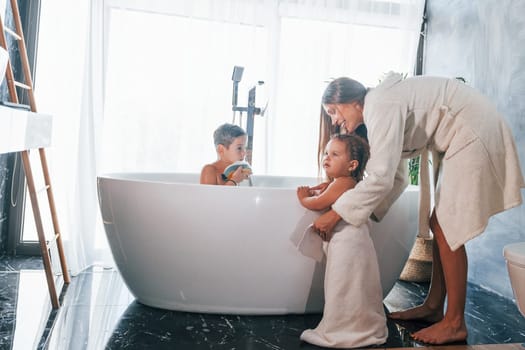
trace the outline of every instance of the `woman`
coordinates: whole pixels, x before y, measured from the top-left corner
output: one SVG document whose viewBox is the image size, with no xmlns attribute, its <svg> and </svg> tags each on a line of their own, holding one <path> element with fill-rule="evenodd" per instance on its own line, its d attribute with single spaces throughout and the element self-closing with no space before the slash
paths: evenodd
<svg viewBox="0 0 525 350">
<path fill-rule="evenodd" d="M 466 297 L 467 259 L 464 243 L 483 232 L 490 216 L 507 209 L 520 205 L 522 201 L 520 188 L 525 186 L 512 134 L 502 118 L 487 98 L 458 80 L 434 77 L 416 77 L 405 79 L 399 74 L 390 73 L 380 85 L 373 89 L 367 89 L 357 81 L 347 78 L 339 78 L 329 84 L 323 95 L 319 149 L 323 149 L 331 132 L 337 127 L 352 132 L 364 124 L 367 128 L 371 156 L 366 168 L 367 177 L 340 197 L 328 212 L 319 217 L 314 224 L 323 239 L 329 240 L 334 227 L 341 219 L 355 226 L 365 224 L 369 217 L 379 221 L 408 184 L 406 159 L 432 152 L 437 185 L 435 189 L 435 208 L 429 216 L 429 187 L 423 186 L 420 207 L 420 223 L 429 225 L 434 235 L 433 268 L 431 285 L 425 303 L 415 308 L 390 314 L 390 318 L 406 320 L 413 319 L 427 321 L 434 324 L 413 334 L 414 339 L 427 343 L 440 344 L 464 340 L 467 336 L 464 314 Z M 445 296 L 448 296 L 447 309 L 443 314 Z M 428 179 L 422 178 L 422 182 L 428 183 Z"/>
</svg>

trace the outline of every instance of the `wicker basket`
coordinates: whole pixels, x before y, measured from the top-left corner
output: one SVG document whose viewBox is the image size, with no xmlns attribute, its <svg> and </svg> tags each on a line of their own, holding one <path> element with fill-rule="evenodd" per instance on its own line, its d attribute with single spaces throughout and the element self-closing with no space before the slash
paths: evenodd
<svg viewBox="0 0 525 350">
<path fill-rule="evenodd" d="M 432 268 L 432 252 L 433 238 L 426 239 L 418 236 L 410 253 L 409 258 L 402 271 L 400 276 L 400 280 L 411 282 L 429 282 L 431 278 Z"/>
</svg>

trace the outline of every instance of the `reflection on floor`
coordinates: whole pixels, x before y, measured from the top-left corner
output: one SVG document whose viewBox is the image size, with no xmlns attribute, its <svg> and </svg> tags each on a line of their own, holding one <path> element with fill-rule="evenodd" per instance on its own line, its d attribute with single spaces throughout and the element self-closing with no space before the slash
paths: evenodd
<svg viewBox="0 0 525 350">
<path fill-rule="evenodd" d="M 45 279 L 39 258 L 5 258 L 0 258 L 0 349 L 208 349 L 319 349 L 314 346 L 299 342 L 299 335 L 303 329 L 313 327 L 319 322 L 321 315 L 251 316 L 200 314 L 169 311 L 147 307 L 135 301 L 116 271 L 99 268 L 90 269 L 73 278 L 72 282 L 62 295 L 63 307 L 57 312 L 51 310 Z M 479 344 L 508 344 L 505 349 L 525 349 L 525 320 L 513 302 L 469 283 L 466 317 L 469 334 L 466 344 L 458 346 L 436 347 L 432 349 L 462 350 L 467 349 L 502 349 L 504 346 L 472 346 Z M 389 310 L 396 310 L 419 304 L 423 299 L 427 289 L 425 284 L 399 282 L 384 303 Z M 390 335 L 386 344 L 378 348 L 423 347 L 409 338 L 409 333 L 423 326 L 415 323 L 398 324 L 389 321 Z"/>
</svg>

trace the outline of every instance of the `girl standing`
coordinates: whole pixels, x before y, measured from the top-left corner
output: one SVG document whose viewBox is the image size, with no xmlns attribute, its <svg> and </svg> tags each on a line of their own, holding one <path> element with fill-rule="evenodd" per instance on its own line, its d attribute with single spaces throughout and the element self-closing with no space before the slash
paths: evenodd
<svg viewBox="0 0 525 350">
<path fill-rule="evenodd" d="M 369 232 L 368 224 L 364 223 L 358 226 L 341 222 L 328 236 L 327 232 L 321 230 L 320 235 L 324 240 L 328 240 L 326 268 L 324 284 L 325 302 L 322 320 L 316 328 L 305 330 L 301 335 L 301 340 L 320 346 L 341 348 L 360 347 L 385 343 L 388 335 L 385 315 L 382 302 L 382 290 L 376 253 Z M 322 161 L 323 170 L 330 181 L 311 188 L 304 186 L 298 188 L 297 193 L 299 200 L 304 207 L 313 210 L 327 210 L 344 193 L 353 188 L 363 179 L 365 167 L 369 157 L 369 147 L 366 141 L 354 133 L 332 136 L 326 147 Z"/>
</svg>

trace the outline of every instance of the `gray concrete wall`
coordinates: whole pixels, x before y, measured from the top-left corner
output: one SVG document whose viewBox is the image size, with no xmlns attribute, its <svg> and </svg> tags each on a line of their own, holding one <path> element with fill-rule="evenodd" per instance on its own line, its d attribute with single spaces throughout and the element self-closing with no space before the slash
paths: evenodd
<svg viewBox="0 0 525 350">
<path fill-rule="evenodd" d="M 468 84 L 483 92 L 493 100 L 506 119 L 515 137 L 521 162 L 522 173 L 525 169 L 525 7 L 525 0 L 501 0 L 497 1 L 485 0 L 476 1 L 466 0 L 427 0 L 428 28 L 423 74 L 465 78 Z M 525 205 L 493 216 L 485 233 L 467 244 L 469 263 L 469 281 L 492 290 L 512 299 L 512 292 L 502 252 L 504 246 L 512 242 L 525 241 Z M 525 198 L 525 191 L 521 192 Z"/>
</svg>

